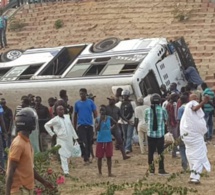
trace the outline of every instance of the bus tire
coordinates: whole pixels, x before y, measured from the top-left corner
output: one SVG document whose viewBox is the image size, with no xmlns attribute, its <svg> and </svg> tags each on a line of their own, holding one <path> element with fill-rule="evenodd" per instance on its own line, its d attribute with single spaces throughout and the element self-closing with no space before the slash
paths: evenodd
<svg viewBox="0 0 215 195">
<path fill-rule="evenodd" d="M 91 46 L 91 51 L 95 53 L 105 52 L 111 49 L 112 49 L 118 45 L 121 40 L 118 38 L 114 37 L 110 37 L 110 38 L 105 39 L 97 43 L 93 44 L 92 48 Z"/>
<path fill-rule="evenodd" d="M 1 54 L 1 61 L 3 62 L 7 62 L 12 61 L 18 58 L 22 55 L 24 51 L 19 49 L 13 49 L 11 50 L 10 50 Z"/>
</svg>

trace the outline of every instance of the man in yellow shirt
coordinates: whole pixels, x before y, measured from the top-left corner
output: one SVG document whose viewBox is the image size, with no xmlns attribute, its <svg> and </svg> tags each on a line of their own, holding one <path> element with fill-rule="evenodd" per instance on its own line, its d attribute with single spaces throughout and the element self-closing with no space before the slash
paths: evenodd
<svg viewBox="0 0 215 195">
<path fill-rule="evenodd" d="M 35 170 L 34 167 L 33 150 L 30 142 L 29 137 L 31 133 L 35 128 L 36 124 L 36 116 L 32 109 L 28 108 L 24 108 L 16 115 L 15 122 L 16 127 L 18 134 L 12 143 L 10 148 L 9 155 L 7 171 L 6 176 L 6 195 L 34 195 L 34 179 L 35 179 L 42 183 L 46 187 L 51 189 L 53 188 L 52 184 L 43 179 Z"/>
</svg>

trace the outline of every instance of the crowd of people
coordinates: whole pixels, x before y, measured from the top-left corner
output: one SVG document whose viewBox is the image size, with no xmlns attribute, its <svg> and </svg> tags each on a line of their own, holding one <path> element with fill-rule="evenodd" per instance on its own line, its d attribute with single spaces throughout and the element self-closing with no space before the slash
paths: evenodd
<svg viewBox="0 0 215 195">
<path fill-rule="evenodd" d="M 107 105 L 100 105 L 98 109 L 94 101 L 96 96 L 92 94 L 88 94 L 87 89 L 83 88 L 79 90 L 80 99 L 75 102 L 74 107 L 68 104 L 68 96 L 66 90 L 61 90 L 59 94 L 60 98 L 49 97 L 48 101 L 49 107 L 43 106 L 41 97 L 30 94 L 21 98 L 21 105 L 17 106 L 13 117 L 12 110 L 8 107 L 5 99 L 1 97 L 0 116 L 1 133 L 0 140 L 0 165 L 4 170 L 5 164 L 4 159 L 8 158 L 3 149 L 10 146 L 10 151 L 8 159 L 8 169 L 10 170 L 12 162 L 21 162 L 21 154 L 18 156 L 17 148 L 24 150 L 20 145 L 21 141 L 16 141 L 21 139 L 28 140 L 22 130 L 29 129 L 26 125 L 21 129 L 23 123 L 18 120 L 17 123 L 16 117 L 26 115 L 21 113 L 26 109 L 34 114 L 35 118 L 35 125 L 31 126 L 27 136 L 35 152 L 45 151 L 53 145 L 60 145 L 59 154 L 62 169 L 65 176 L 69 176 L 68 158 L 72 157 L 73 147 L 75 143 L 79 143 L 80 145 L 84 165 L 89 165 L 94 157 L 94 151 L 93 147 L 95 134 L 96 140 L 95 156 L 97 157 L 98 173 L 102 176 L 102 158 L 107 157 L 108 176 L 114 176 L 111 171 L 113 148 L 121 151 L 123 161 L 130 158 L 129 154 L 132 153 L 133 138 L 136 133 L 139 139 L 140 153 L 148 155 L 149 174 L 155 174 L 154 152 L 158 152 L 160 156 L 158 166 L 158 174 L 163 175 L 167 175 L 164 164 L 164 150 L 167 146 L 165 142 L 165 136 L 168 132 L 172 134 L 174 140 L 179 140 L 178 145 L 173 145 L 172 150 L 172 158 L 178 158 L 178 151 L 180 151 L 182 166 L 184 170 L 191 169 L 190 182 L 197 184 L 200 182 L 200 175 L 204 167 L 210 172 L 210 164 L 207 157 L 207 153 L 206 142 L 210 142 L 213 137 L 214 92 L 204 82 L 199 86 L 189 83 L 179 91 L 176 83 L 172 83 L 167 91 L 165 84 L 160 86 L 161 94 L 154 93 L 152 88 L 148 88 L 146 97 L 140 97 L 135 101 L 130 98 L 130 91 L 121 89 L 117 89 L 116 94 L 107 98 Z M 8 178 L 20 173 L 16 172 L 10 175 L 8 171 Z M 112 141 L 113 136 L 115 139 L 115 147 Z M 16 163 L 15 168 L 20 168 Z M 20 184 L 24 185 L 20 178 Z M 50 187 L 48 183 L 45 184 Z"/>
</svg>

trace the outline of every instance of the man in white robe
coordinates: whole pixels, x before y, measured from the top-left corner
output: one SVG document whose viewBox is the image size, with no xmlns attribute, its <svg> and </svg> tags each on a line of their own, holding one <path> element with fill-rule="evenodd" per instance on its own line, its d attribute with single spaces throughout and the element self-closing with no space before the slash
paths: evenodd
<svg viewBox="0 0 215 195">
<path fill-rule="evenodd" d="M 61 165 L 65 176 L 68 176 L 69 174 L 68 157 L 69 159 L 72 155 L 73 144 L 73 140 L 77 140 L 79 138 L 78 137 L 72 125 L 69 115 L 65 115 L 64 112 L 64 107 L 60 105 L 60 106 L 57 107 L 57 114 L 59 114 L 45 124 L 45 128 L 47 132 L 48 132 L 50 136 L 55 136 L 57 137 L 56 142 L 57 142 L 56 145 L 60 145 L 61 147 L 58 152 L 59 152 L 60 157 L 61 161 Z M 53 132 L 51 128 L 51 127 L 53 127 Z"/>
<path fill-rule="evenodd" d="M 206 171 L 210 172 L 211 168 L 210 163 L 207 156 L 207 148 L 204 140 L 204 136 L 207 131 L 207 128 L 206 123 L 204 117 L 204 113 L 202 109 L 203 105 L 208 102 L 209 98 L 210 97 L 204 97 L 204 100 L 200 103 L 198 103 L 198 98 L 196 94 L 192 94 L 191 96 L 190 94 L 190 102 L 186 104 L 184 112 L 181 120 L 180 127 L 180 134 L 184 143 L 185 143 L 186 150 L 186 154 L 190 168 L 191 173 L 190 175 L 190 179 L 189 183 L 199 184 L 200 182 L 200 175 L 205 167 Z"/>
</svg>

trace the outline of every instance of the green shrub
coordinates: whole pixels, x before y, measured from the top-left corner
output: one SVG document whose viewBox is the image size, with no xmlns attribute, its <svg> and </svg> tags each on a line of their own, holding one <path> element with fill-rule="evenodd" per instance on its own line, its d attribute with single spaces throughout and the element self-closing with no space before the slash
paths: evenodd
<svg viewBox="0 0 215 195">
<path fill-rule="evenodd" d="M 172 12 L 174 18 L 178 20 L 179 21 L 184 21 L 189 19 L 193 10 L 189 9 L 189 10 L 185 7 L 187 6 L 183 6 L 179 3 L 176 3 L 174 6 L 174 8 Z"/>
<path fill-rule="evenodd" d="M 20 31 L 22 28 L 26 26 L 26 24 L 21 20 L 13 17 L 13 18 L 10 19 L 9 28 L 9 30 L 14 31 Z"/>
<path fill-rule="evenodd" d="M 56 29 L 62 28 L 64 24 L 62 20 L 60 19 L 59 19 L 55 21 L 54 26 Z"/>
</svg>

